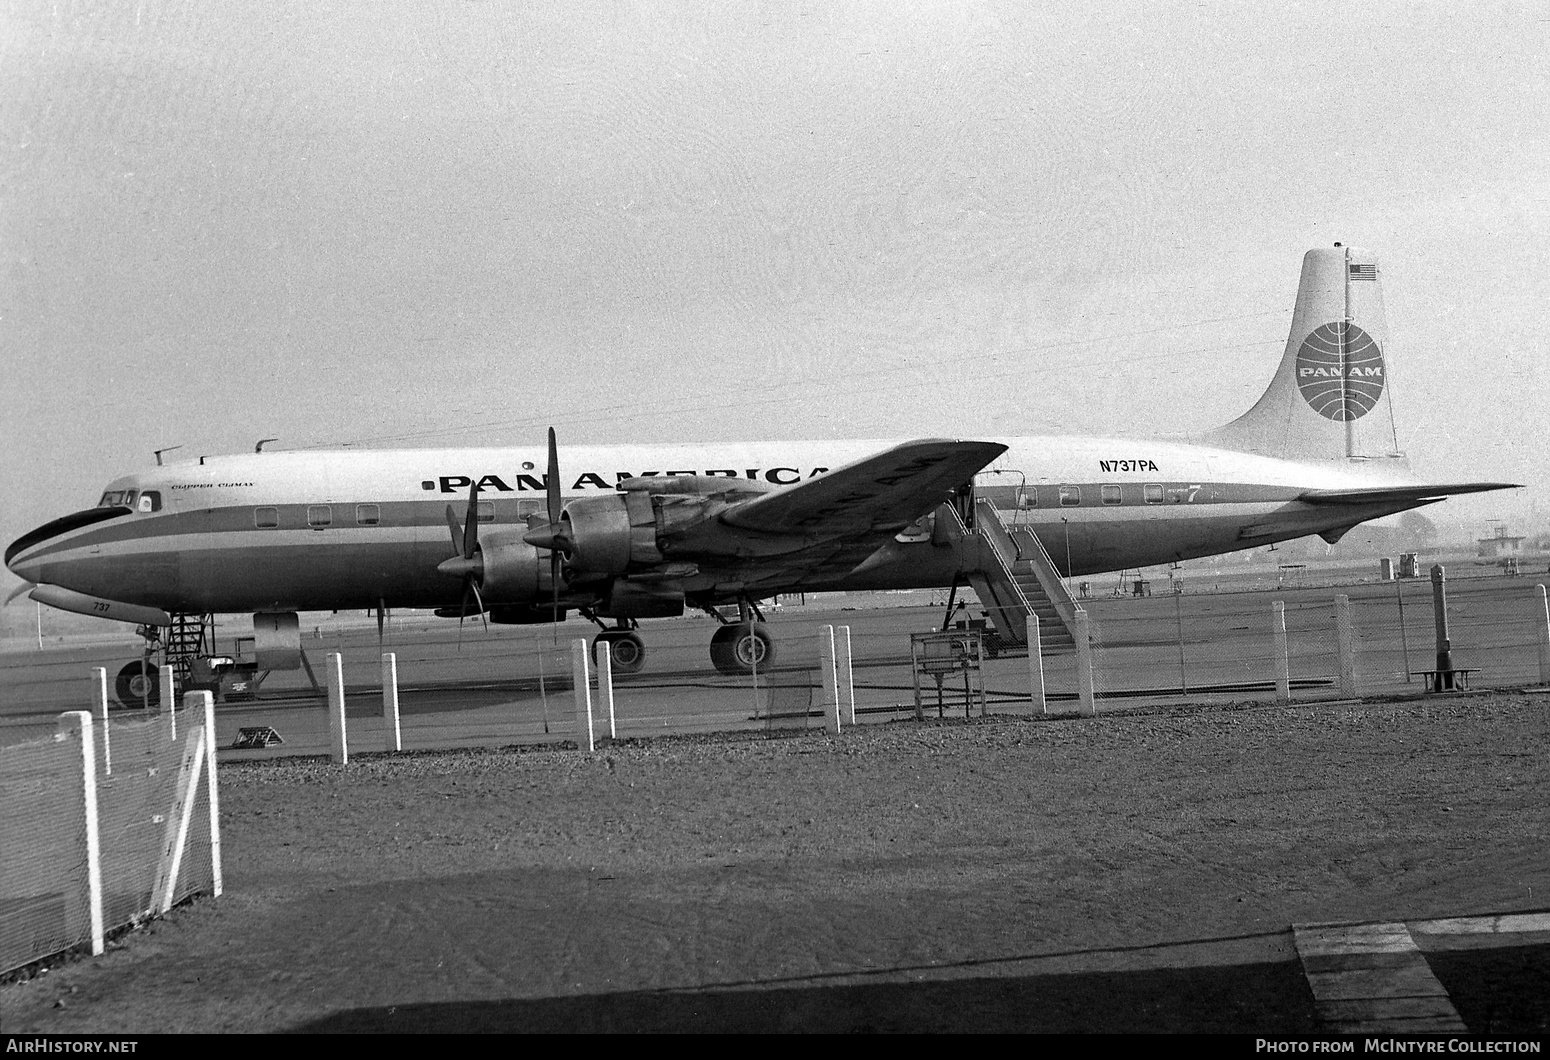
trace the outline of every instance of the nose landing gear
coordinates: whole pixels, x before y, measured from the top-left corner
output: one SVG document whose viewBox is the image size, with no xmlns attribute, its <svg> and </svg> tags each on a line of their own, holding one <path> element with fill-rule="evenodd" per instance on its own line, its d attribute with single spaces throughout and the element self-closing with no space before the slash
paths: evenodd
<svg viewBox="0 0 1550 1060">
<path fill-rule="evenodd" d="M 149 659 L 129 663 L 122 667 L 115 680 L 114 691 L 119 706 L 123 709 L 152 709 L 159 703 L 159 669 Z"/>
</svg>

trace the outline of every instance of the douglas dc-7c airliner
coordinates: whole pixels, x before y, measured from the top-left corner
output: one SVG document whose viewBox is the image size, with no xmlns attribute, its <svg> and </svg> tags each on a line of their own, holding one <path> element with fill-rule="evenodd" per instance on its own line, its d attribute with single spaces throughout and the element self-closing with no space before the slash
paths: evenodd
<svg viewBox="0 0 1550 1060">
<path fill-rule="evenodd" d="M 547 623 L 573 609 L 604 628 L 618 670 L 638 670 L 646 655 L 637 620 L 703 609 L 721 621 L 710 645 L 716 667 L 733 674 L 769 665 L 775 648 L 758 603 L 785 592 L 974 586 L 979 552 L 961 546 L 976 517 L 1006 520 L 1016 550 L 1036 546 L 1060 576 L 1092 574 L 1219 554 L 1313 534 L 1331 542 L 1364 521 L 1467 493 L 1510 487 L 1499 483 L 1432 484 L 1414 481 L 1394 435 L 1378 264 L 1369 254 L 1338 246 L 1306 253 L 1286 352 L 1267 390 L 1247 414 L 1190 442 L 1062 437 L 584 446 L 566 449 L 563 472 L 551 430 L 548 448 L 260 452 L 158 466 L 111 481 L 97 506 L 42 525 L 9 545 L 4 563 L 32 585 L 31 598 L 58 608 L 159 629 L 180 616 L 252 611 L 257 642 L 272 660 L 299 654 L 298 610 L 430 608 L 451 617 L 479 614 L 494 622 Z"/>
</svg>

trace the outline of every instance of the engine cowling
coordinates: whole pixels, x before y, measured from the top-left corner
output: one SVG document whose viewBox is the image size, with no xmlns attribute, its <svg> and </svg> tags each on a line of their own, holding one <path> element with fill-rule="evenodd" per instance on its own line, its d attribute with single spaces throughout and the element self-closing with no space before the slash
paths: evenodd
<svg viewBox="0 0 1550 1060">
<path fill-rule="evenodd" d="M 579 572 L 591 574 L 622 574 L 632 566 L 660 563 L 664 558 L 658 549 L 656 520 L 650 496 L 642 493 L 623 493 L 573 501 L 564 508 L 561 534 L 569 541 L 568 566 Z"/>
<path fill-rule="evenodd" d="M 490 529 L 480 540 L 482 567 L 480 586 L 484 599 L 490 603 L 528 603 L 550 593 L 549 577 L 550 569 L 547 557 L 541 558 L 537 548 L 523 540 L 521 529 Z"/>
</svg>

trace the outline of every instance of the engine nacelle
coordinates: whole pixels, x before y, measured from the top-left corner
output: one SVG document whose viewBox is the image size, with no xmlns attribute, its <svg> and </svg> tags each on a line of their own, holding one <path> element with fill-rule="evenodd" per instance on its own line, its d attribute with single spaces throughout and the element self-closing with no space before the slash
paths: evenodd
<svg viewBox="0 0 1550 1060">
<path fill-rule="evenodd" d="M 656 519 L 650 496 L 643 493 L 623 493 L 573 501 L 564 508 L 562 533 L 571 542 L 567 565 L 585 574 L 623 574 L 632 564 L 645 565 L 660 563 L 664 559 L 657 547 Z"/>
<path fill-rule="evenodd" d="M 684 613 L 685 599 L 682 590 L 666 589 L 660 586 L 644 585 L 616 578 L 611 585 L 606 599 L 601 602 L 596 611 L 601 617 L 618 618 L 645 618 L 678 617 Z"/>
<path fill-rule="evenodd" d="M 514 528 L 491 529 L 480 537 L 480 546 L 483 571 L 479 586 L 486 603 L 525 603 L 539 599 L 553 591 L 550 585 L 550 565 L 547 556 L 541 558 L 537 548 L 522 539 L 522 530 Z"/>
<path fill-rule="evenodd" d="M 487 616 L 490 623 L 495 624 L 529 625 L 548 624 L 557 621 L 564 621 L 568 612 L 564 607 L 556 611 L 540 603 L 531 605 L 497 605 L 490 608 Z"/>
</svg>

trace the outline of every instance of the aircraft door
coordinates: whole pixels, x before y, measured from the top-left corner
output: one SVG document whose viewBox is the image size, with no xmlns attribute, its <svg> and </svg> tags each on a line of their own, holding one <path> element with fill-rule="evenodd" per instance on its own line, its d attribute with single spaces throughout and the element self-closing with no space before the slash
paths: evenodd
<svg viewBox="0 0 1550 1060">
<path fill-rule="evenodd" d="M 974 529 L 974 483 L 971 481 L 956 488 L 953 493 L 953 504 L 965 526 L 970 529 Z"/>
</svg>

